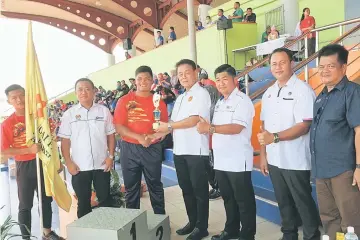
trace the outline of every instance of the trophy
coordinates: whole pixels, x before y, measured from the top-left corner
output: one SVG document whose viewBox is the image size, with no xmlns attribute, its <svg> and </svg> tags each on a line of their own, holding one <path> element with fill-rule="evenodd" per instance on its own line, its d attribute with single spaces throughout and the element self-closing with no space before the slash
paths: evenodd
<svg viewBox="0 0 360 240">
<path fill-rule="evenodd" d="M 153 96 L 153 102 L 155 109 L 153 112 L 155 122 L 153 124 L 153 130 L 155 130 L 160 126 L 160 122 L 161 110 L 160 112 L 159 107 L 161 96 L 161 95 L 157 93 L 156 92 Z"/>
</svg>

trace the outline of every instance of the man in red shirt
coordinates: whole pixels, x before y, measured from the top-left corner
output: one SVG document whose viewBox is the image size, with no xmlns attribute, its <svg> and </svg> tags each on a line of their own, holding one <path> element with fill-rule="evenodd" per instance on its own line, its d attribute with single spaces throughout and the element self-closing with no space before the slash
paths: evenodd
<svg viewBox="0 0 360 240">
<path fill-rule="evenodd" d="M 16 161 L 16 176 L 18 188 L 19 207 L 18 220 L 21 225 L 20 228 L 23 239 L 30 239 L 31 234 L 27 229 L 31 230 L 31 210 L 33 206 L 34 191 L 37 191 L 37 176 L 36 153 L 41 150 L 41 146 L 38 144 L 34 144 L 29 147 L 26 145 L 25 102 L 25 92 L 24 88 L 15 84 L 8 87 L 5 91 L 9 104 L 13 106 L 16 111 L 1 124 L 1 154 L 6 157 L 14 157 Z M 52 198 L 46 196 L 45 192 L 42 166 L 40 167 L 42 179 L 41 177 L 43 224 L 43 240 L 63 240 L 55 232 L 51 231 L 52 215 L 52 210 L 51 206 Z"/>
<path fill-rule="evenodd" d="M 153 74 L 151 68 L 147 66 L 140 66 L 135 73 L 136 92 L 131 92 L 120 99 L 117 105 L 114 115 L 114 123 L 117 131 L 121 136 L 122 140 L 120 150 L 121 165 L 124 179 L 124 183 L 126 190 L 126 203 L 127 208 L 136 209 L 140 209 L 140 196 L 141 178 L 143 173 L 148 187 L 152 206 L 155 214 L 165 214 L 164 192 L 161 180 L 161 176 L 163 149 L 160 139 L 156 139 L 153 128 L 154 119 L 153 112 L 155 109 L 153 101 L 153 95 L 150 91 L 153 83 Z M 159 109 L 161 113 L 160 121 L 168 122 L 168 117 L 167 108 L 164 102 L 160 99 Z"/>
</svg>

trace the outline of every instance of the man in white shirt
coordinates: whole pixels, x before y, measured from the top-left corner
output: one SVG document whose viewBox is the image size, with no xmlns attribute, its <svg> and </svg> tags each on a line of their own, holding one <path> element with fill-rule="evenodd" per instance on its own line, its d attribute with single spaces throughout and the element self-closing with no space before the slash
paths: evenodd
<svg viewBox="0 0 360 240">
<path fill-rule="evenodd" d="M 252 124 L 252 120 L 255 114 L 254 106 L 250 98 L 240 91 L 236 86 L 237 81 L 235 80 L 236 70 L 228 64 L 223 64 L 215 70 L 216 82 L 217 88 L 223 97 L 219 99 L 216 105 L 212 124 L 203 119 L 197 124 L 197 129 L 200 134 L 212 134 L 212 144 L 214 155 L 214 167 L 221 194 L 223 198 L 227 218 L 224 230 L 219 234 L 212 237 L 212 240 L 226 240 L 238 238 L 242 240 L 254 240 L 256 229 L 256 207 L 255 196 L 251 178 L 251 173 L 253 165 L 253 149 L 251 144 Z"/>
<path fill-rule="evenodd" d="M 201 117 L 209 122 L 210 116 L 211 99 L 207 91 L 199 85 L 197 78 L 198 74 L 196 65 L 192 60 L 184 59 L 176 64 L 179 81 L 186 91 L 177 98 L 171 117 L 171 122 L 167 123 L 161 122 L 157 131 L 162 134 L 166 134 L 173 131 L 174 148 L 173 146 L 174 159 L 179 185 L 182 190 L 185 204 L 189 221 L 186 226 L 176 231 L 180 235 L 185 235 L 191 233 L 186 240 L 199 240 L 209 235 L 208 234 L 209 198 L 206 168 L 209 160 L 209 140 L 208 135 L 200 134 L 197 131 L 196 126 Z"/>
<path fill-rule="evenodd" d="M 261 131 L 258 135 L 258 139 L 261 145 L 260 158 L 260 168 L 262 173 L 266 176 L 270 173 L 282 220 L 283 240 L 293 240 L 298 239 L 298 229 L 297 218 L 298 212 L 302 220 L 304 240 L 320 240 L 320 233 L 318 229 L 319 223 L 319 214 L 311 194 L 310 175 L 311 163 L 309 145 L 309 129 L 313 116 L 313 105 L 315 97 L 315 93 L 310 86 L 296 77 L 292 70 L 292 52 L 284 48 L 275 49 L 270 58 L 271 71 L 277 80 L 273 86 L 269 87 L 262 97 L 262 106 L 261 115 L 262 127 Z"/>
<path fill-rule="evenodd" d="M 100 207 L 108 207 L 111 205 L 110 190 L 110 171 L 113 166 L 113 162 L 115 146 L 114 128 L 112 116 L 108 108 L 104 106 L 94 103 L 95 89 L 93 82 L 85 77 L 77 81 L 75 85 L 75 90 L 79 103 L 68 110 L 64 113 L 59 131 L 58 136 L 62 138 L 61 145 L 62 154 L 66 162 L 67 169 L 72 176 L 72 185 L 78 200 L 78 219 L 92 211 L 91 206 L 92 184 L 94 186 Z"/>
</svg>

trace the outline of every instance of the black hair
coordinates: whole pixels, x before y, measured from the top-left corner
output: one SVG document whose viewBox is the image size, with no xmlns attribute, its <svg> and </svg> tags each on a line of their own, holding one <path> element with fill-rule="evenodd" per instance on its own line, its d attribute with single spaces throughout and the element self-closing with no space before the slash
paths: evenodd
<svg viewBox="0 0 360 240">
<path fill-rule="evenodd" d="M 129 81 L 135 81 L 135 79 L 133 78 L 129 78 Z"/>
<path fill-rule="evenodd" d="M 161 31 L 158 31 L 156 32 L 161 34 Z"/>
<path fill-rule="evenodd" d="M 199 75 L 199 79 L 201 80 L 204 79 L 208 79 L 208 74 L 204 73 L 203 73 Z"/>
<path fill-rule="evenodd" d="M 235 68 L 228 64 L 224 64 L 215 69 L 214 75 L 216 76 L 218 73 L 222 73 L 225 72 L 229 74 L 230 76 L 234 77 L 236 76 L 236 72 Z"/>
<path fill-rule="evenodd" d="M 20 90 L 26 91 L 25 90 L 22 86 L 21 86 L 17 84 L 13 84 L 11 85 L 5 89 L 5 93 L 7 97 L 11 91 Z"/>
<path fill-rule="evenodd" d="M 224 13 L 224 10 L 222 9 L 219 9 L 217 10 L 221 12 Z"/>
<path fill-rule="evenodd" d="M 240 2 L 235 2 L 236 5 L 237 3 L 240 7 Z"/>
<path fill-rule="evenodd" d="M 248 10 L 252 10 L 250 11 L 254 10 L 250 7 L 248 8 L 246 9 Z"/>
<path fill-rule="evenodd" d="M 75 90 L 76 88 L 78 83 L 81 82 L 87 82 L 91 84 L 89 85 L 91 85 L 93 89 L 95 89 L 95 85 L 94 84 L 90 79 L 86 78 L 81 78 L 77 80 L 75 84 Z M 102 88 L 100 85 L 99 89 L 101 87 Z"/>
<path fill-rule="evenodd" d="M 348 50 L 344 47 L 338 44 L 331 44 L 324 47 L 319 51 L 319 55 L 318 56 L 320 61 L 321 56 L 322 57 L 336 55 L 337 55 L 337 61 L 341 64 L 347 64 L 348 60 L 348 56 L 349 54 Z"/>
<path fill-rule="evenodd" d="M 170 29 L 174 31 L 174 27 L 171 26 Z"/>
<path fill-rule="evenodd" d="M 117 81 L 117 83 L 121 83 L 121 81 Z"/>
<path fill-rule="evenodd" d="M 273 54 L 278 53 L 284 52 L 286 53 L 288 57 L 290 62 L 293 60 L 293 55 L 292 51 L 286 48 L 278 48 L 274 50 L 271 54 L 269 60 L 270 63 L 271 59 L 271 58 Z"/>
<path fill-rule="evenodd" d="M 304 20 L 305 16 L 304 14 L 306 10 L 311 10 L 307 7 L 306 6 L 303 10 L 303 11 L 300 22 Z"/>
<path fill-rule="evenodd" d="M 135 72 L 135 76 L 136 76 L 141 73 L 149 73 L 152 79 L 153 75 L 153 73 L 151 68 L 148 66 L 141 66 L 137 68 Z"/>
<path fill-rule="evenodd" d="M 197 66 L 195 62 L 189 59 L 184 59 L 180 60 L 180 61 L 176 63 L 177 64 L 175 66 L 177 70 L 179 66 L 184 65 L 190 65 L 194 71 L 195 69 L 196 71 Z"/>
</svg>

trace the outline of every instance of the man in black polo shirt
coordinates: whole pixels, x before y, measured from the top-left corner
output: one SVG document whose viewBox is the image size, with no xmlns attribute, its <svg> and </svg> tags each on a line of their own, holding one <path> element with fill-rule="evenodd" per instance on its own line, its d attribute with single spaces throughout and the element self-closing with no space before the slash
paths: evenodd
<svg viewBox="0 0 360 240">
<path fill-rule="evenodd" d="M 356 235 L 360 235 L 360 113 L 359 109 L 360 103 L 360 85 L 349 81 L 346 76 L 348 52 L 343 46 L 337 45 L 329 45 L 320 50 L 319 55 L 319 74 L 322 82 L 325 86 L 317 98 L 314 105 L 314 119 L 311 128 L 311 139 L 310 144 L 313 174 L 316 179 L 317 196 L 319 205 L 320 216 L 324 227 L 325 233 L 329 235 L 331 240 L 335 240 L 336 236 L 336 232 L 346 232 L 346 227 L 350 226 L 354 227 Z"/>
</svg>

